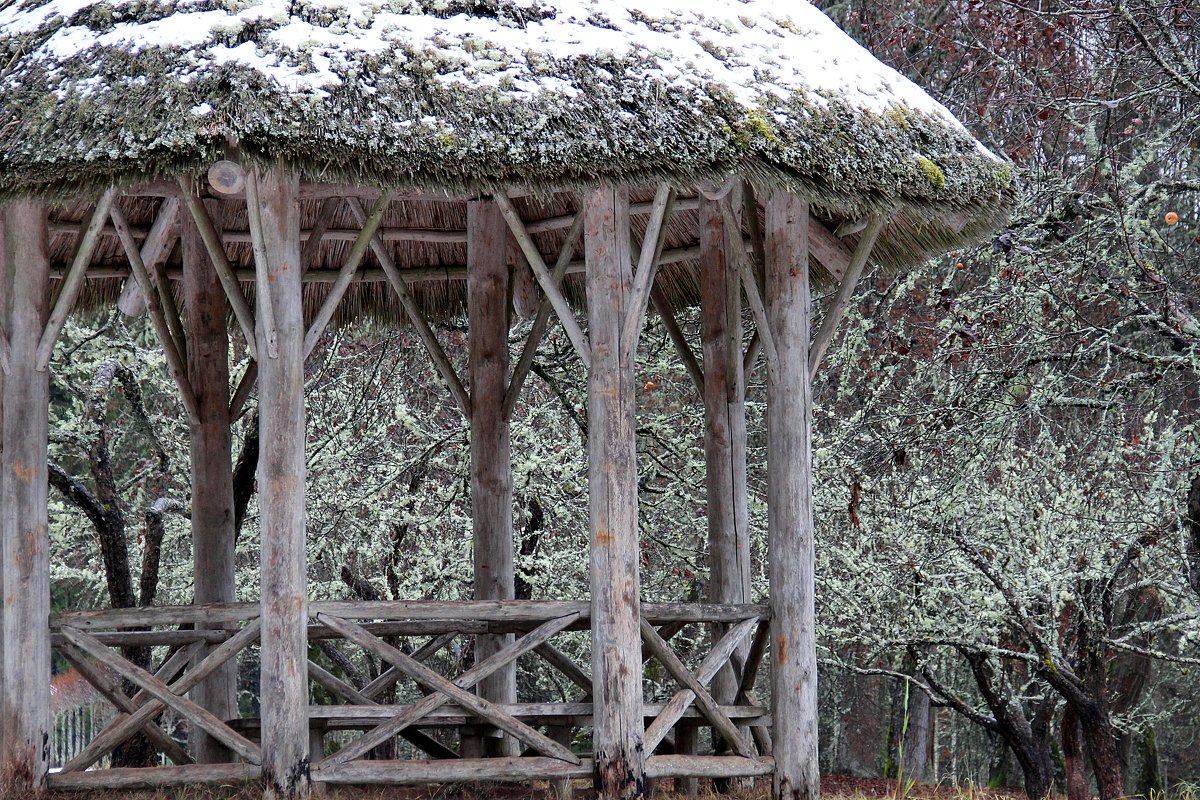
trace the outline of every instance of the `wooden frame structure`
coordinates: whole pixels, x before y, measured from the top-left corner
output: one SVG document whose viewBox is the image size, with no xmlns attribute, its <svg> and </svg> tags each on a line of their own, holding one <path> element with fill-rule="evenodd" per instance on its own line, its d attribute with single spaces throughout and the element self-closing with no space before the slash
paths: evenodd
<svg viewBox="0 0 1200 800">
<path fill-rule="evenodd" d="M 817 797 L 813 546 L 810 454 L 811 380 L 885 219 L 873 216 L 854 246 L 836 237 L 797 194 L 732 178 L 722 186 L 602 186 L 558 195 L 570 212 L 532 219 L 518 190 L 466 197 L 381 191 L 371 187 L 303 183 L 283 166 L 249 167 L 222 161 L 203 182 L 192 177 L 104 191 L 82 221 L 63 219 L 37 200 L 10 201 L 2 207 L 2 357 L 3 701 L 0 749 L 5 780 L 20 787 L 82 789 L 261 780 L 268 796 L 303 797 L 314 783 L 403 783 L 547 779 L 566 795 L 573 779 L 590 778 L 602 798 L 645 797 L 650 779 L 675 776 L 694 790 L 694 779 L 773 776 L 776 798 Z M 305 566 L 304 362 L 354 284 L 386 282 L 470 427 L 475 599 L 462 602 L 310 603 Z M 147 313 L 164 351 L 192 430 L 195 606 L 62 613 L 50 619 L 47 524 L 47 370 L 56 337 L 88 280 L 128 278 L 119 306 Z M 587 602 L 513 600 L 512 486 L 508 426 L 539 343 L 556 316 L 588 374 L 591 600 Z M 641 602 L 634 408 L 637 345 L 649 307 L 660 314 L 703 401 L 712 581 L 708 603 L 666 605 Z M 230 428 L 257 381 L 261 420 L 260 503 L 262 522 L 261 603 L 234 604 Z M 768 374 L 770 594 L 766 606 L 752 603 L 746 484 L 745 376 L 763 356 Z M 54 646 L 116 707 L 116 719 L 59 773 L 47 775 L 50 655 Z M 428 281 L 465 281 L 469 340 L 468 375 L 458 375 L 414 291 Z M 332 638 L 354 643 L 392 667 L 378 681 L 356 687 L 308 660 L 308 641 Z M 675 303 L 655 280 L 661 267 L 696 263 L 702 312 L 702 352 L 695 353 L 674 319 Z M 581 692 L 572 703 L 519 703 L 514 664 L 521 658 L 541 658 Z M 261 648 L 261 720 L 236 718 L 234 656 L 255 643 Z M 454 204 L 465 210 L 465 229 L 437 230 L 384 223 L 400 202 Z M 144 732 L 174 767 L 87 770 L 128 736 Z M 517 362 L 509 364 L 510 299 L 522 275 L 536 283 L 531 334 Z M 811 345 L 810 257 L 844 284 Z M 421 242 L 467 249 L 462 267 L 411 266 L 398 260 L 395 244 Z M 462 635 L 476 637 L 476 665 L 461 675 L 443 676 L 425 662 Z M 669 644 L 685 625 L 711 629 L 712 650 L 693 673 Z M 679 689 L 663 706 L 643 703 L 643 663 L 655 658 Z M 553 636 L 590 630 L 594 656 L 590 673 L 553 645 Z M 170 647 L 172 655 L 151 675 L 111 649 L 132 644 Z M 362 760 L 375 746 L 401 735 L 426 755 L 418 760 Z M 428 694 L 414 704 L 381 705 L 382 691 L 399 679 L 412 680 Z M 255 360 L 231 386 L 228 319 Z M 165 708 L 189 720 L 192 737 L 186 750 L 154 722 Z M 360 730 L 359 736 L 328 756 L 318 749 L 323 731 Z M 118 241 L 126 264 L 92 259 L 100 241 Z M 770 707 L 759 706 L 754 690 L 761 663 L 771 674 Z M 471 730 L 456 752 L 435 735 L 448 725 Z M 719 745 L 713 754 L 698 754 L 697 726 L 712 727 Z M 338 268 L 309 269 L 330 242 L 342 253 Z M 340 706 L 311 706 L 310 682 L 344 701 Z M 401 634 L 425 639 L 415 653 L 404 653 L 384 640 Z M 70 260 L 51 265 L 50 238 L 74 245 Z M 315 283 L 328 288 L 317 307 L 305 309 L 304 290 Z M 149 202 L 154 212 L 138 227 L 126 216 Z M 225 221 L 243 211 L 249 230 L 228 232 Z M 579 727 L 591 727 L 590 746 L 571 748 Z M 576 317 L 579 293 L 586 295 L 586 325 Z M 745 343 L 743 304 L 756 330 Z M 229 248 L 249 243 L 248 265 Z M 302 207 L 316 219 L 302 229 Z"/>
</svg>

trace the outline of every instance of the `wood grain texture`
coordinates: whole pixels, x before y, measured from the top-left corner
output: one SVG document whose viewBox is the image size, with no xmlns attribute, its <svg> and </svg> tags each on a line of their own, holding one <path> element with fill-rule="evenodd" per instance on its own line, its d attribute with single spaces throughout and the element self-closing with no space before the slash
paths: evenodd
<svg viewBox="0 0 1200 800">
<path fill-rule="evenodd" d="M 9 373 L 3 381 L 3 452 L 0 456 L 0 528 L 4 617 L 2 655 L 4 683 L 0 695 L 0 727 L 4 731 L 0 778 L 14 788 L 32 790 L 44 785 L 49 756 L 50 708 L 50 644 L 46 621 L 50 610 L 47 469 L 49 372 L 36 368 L 37 352 L 45 330 L 49 268 L 45 207 L 33 201 L 11 201 L 4 208 L 5 321 L 12 355 Z"/>
<path fill-rule="evenodd" d="M 631 303 L 632 266 L 631 262 L 628 189 L 604 186 L 587 194 L 584 202 L 586 271 L 591 360 L 588 380 L 590 564 L 592 618 L 593 696 L 597 712 L 593 726 L 595 790 L 601 800 L 647 797 L 643 720 L 641 714 L 642 670 L 640 639 L 640 586 L 638 532 L 638 489 L 636 465 L 634 366 L 632 354 L 623 358 L 622 326 Z"/>
<path fill-rule="evenodd" d="M 769 371 L 767 394 L 768 442 L 768 554 L 772 624 L 774 755 L 777 761 L 772 793 L 777 800 L 816 800 L 819 796 L 817 721 L 817 668 L 815 642 L 814 567 L 815 560 L 812 499 L 811 445 L 812 399 L 808 368 L 811 309 L 808 251 L 809 214 L 806 201 L 795 195 L 774 189 L 766 199 L 765 241 L 768 321 L 780 354 L 774 369 Z"/>
<path fill-rule="evenodd" d="M 470 425 L 470 454 L 474 595 L 478 600 L 511 600 L 515 594 L 513 552 L 513 492 L 509 424 L 503 413 L 503 401 L 507 391 L 509 360 L 508 331 L 509 271 L 507 265 L 508 228 L 494 201 L 470 201 L 467 206 L 468 313 L 469 347 L 468 366 L 471 402 Z M 479 682 L 478 695 L 492 703 L 515 703 L 517 695 L 516 664 L 509 664 Z M 476 637 L 476 659 L 483 659 L 502 650 L 514 640 L 510 634 L 489 634 Z M 485 752 L 492 755 L 518 756 L 518 743 L 510 737 L 485 741 Z"/>
<path fill-rule="evenodd" d="M 263 268 L 272 290 L 257 292 L 259 363 L 261 453 L 258 474 L 262 551 L 261 563 L 262 631 L 260 687 L 262 711 L 263 782 L 267 794 L 285 799 L 309 794 L 309 739 L 308 720 L 305 480 L 306 476 L 303 350 L 304 325 L 302 304 L 297 177 L 279 166 L 256 175 L 259 204 L 257 214 L 262 233 Z M 268 357 L 269 323 L 273 323 L 277 357 Z M 264 313 L 267 303 L 272 306 L 271 313 Z"/>
<path fill-rule="evenodd" d="M 228 306 L 220 280 L 210 261 L 193 219 L 182 219 L 180 236 L 184 275 L 183 288 L 186 317 L 188 376 L 198 410 L 191 426 L 190 460 L 192 484 L 191 517 L 194 587 L 193 601 L 200 604 L 234 602 L 236 589 L 234 559 L 235 548 L 233 470 L 229 392 Z M 237 664 L 230 660 L 190 693 L 193 700 L 223 721 L 237 716 L 236 690 Z M 228 750 L 198 728 L 189 731 L 189 745 L 193 758 L 200 763 L 217 763 L 230 761 Z"/>
</svg>

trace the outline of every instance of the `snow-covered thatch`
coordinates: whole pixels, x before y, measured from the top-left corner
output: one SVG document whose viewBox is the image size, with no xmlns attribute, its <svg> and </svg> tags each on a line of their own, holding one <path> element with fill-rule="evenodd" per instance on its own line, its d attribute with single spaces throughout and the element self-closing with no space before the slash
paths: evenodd
<svg viewBox="0 0 1200 800">
<path fill-rule="evenodd" d="M 0 0 L 0 193 L 68 194 L 113 180 L 132 181 L 207 165 L 233 140 L 245 157 L 288 160 L 310 178 L 449 189 L 504 183 L 557 187 L 609 178 L 629 183 L 667 178 L 681 183 L 720 177 L 735 171 L 802 189 L 824 208 L 848 214 L 895 204 L 932 213 L 952 207 L 959 218 L 994 217 L 1010 183 L 1010 168 L 983 149 L 945 109 L 908 80 L 872 57 L 805 0 L 239 0 Z"/>
</svg>

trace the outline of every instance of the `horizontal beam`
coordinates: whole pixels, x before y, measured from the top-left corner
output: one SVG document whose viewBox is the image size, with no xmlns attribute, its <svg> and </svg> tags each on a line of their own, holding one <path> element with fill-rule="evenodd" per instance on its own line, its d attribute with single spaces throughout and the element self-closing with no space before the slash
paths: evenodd
<svg viewBox="0 0 1200 800">
<path fill-rule="evenodd" d="M 48 776 L 49 789 L 64 791 L 93 791 L 107 789 L 148 789 L 195 784 L 218 785 L 245 783 L 259 780 L 261 773 L 261 767 L 245 764 L 195 764 L 180 766 L 141 768 L 111 768 L 68 773 L 53 773 Z"/>
<path fill-rule="evenodd" d="M 310 720 L 327 722 L 330 727 L 372 727 L 382 719 L 388 719 L 404 712 L 409 705 L 316 705 L 308 707 Z M 587 725 L 593 713 L 593 703 L 518 703 L 514 704 L 496 704 L 495 708 L 515 718 L 532 721 L 535 725 L 552 724 L 568 720 L 577 725 Z M 418 724 L 423 727 L 431 724 L 460 725 L 465 718 L 473 718 L 472 713 L 455 704 L 448 704 L 425 715 Z M 745 724 L 770 724 L 767 709 L 750 705 L 720 705 L 720 709 L 729 719 L 748 720 Z M 666 704 L 645 704 L 642 713 L 648 719 L 654 719 L 666 708 Z M 701 711 L 689 707 L 681 718 L 704 719 Z M 244 720 L 241 727 L 253 727 L 245 724 L 253 720 Z"/>
</svg>

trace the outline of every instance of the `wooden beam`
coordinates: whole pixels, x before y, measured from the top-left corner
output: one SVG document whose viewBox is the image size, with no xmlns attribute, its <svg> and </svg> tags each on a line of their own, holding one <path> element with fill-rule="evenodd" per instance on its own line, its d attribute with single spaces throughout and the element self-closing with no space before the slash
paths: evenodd
<svg viewBox="0 0 1200 800">
<path fill-rule="evenodd" d="M 97 202 L 90 220 L 79 241 L 71 264 L 65 276 L 57 298 L 46 322 L 34 356 L 36 369 L 43 372 L 47 369 L 58 337 L 83 287 L 85 274 L 90 264 L 98 239 L 100 230 L 108 219 L 109 209 L 113 206 L 117 193 L 116 187 L 111 187 L 104 192 Z M 46 235 L 43 227 L 42 236 Z"/>
<path fill-rule="evenodd" d="M 504 419 L 510 420 L 541 341 L 548 325 L 553 306 L 548 296 L 544 292 L 517 364 L 514 368 L 505 393 L 502 411 Z M 551 275 L 551 281 L 557 287 L 561 285 L 583 233 L 583 215 L 580 211 L 575 216 Z"/>
<path fill-rule="evenodd" d="M 142 294 L 146 301 L 153 328 L 162 348 L 189 419 L 194 424 L 199 420 L 199 410 L 195 391 L 189 378 L 185 361 L 177 346 L 177 341 L 172 332 L 152 287 L 151 279 L 141 258 L 140 252 L 128 231 L 128 225 L 120 208 L 114 204 L 110 210 L 113 223 L 118 232 L 138 285 L 142 288 Z"/>
<path fill-rule="evenodd" d="M 373 701 L 398 681 L 402 677 L 402 673 L 394 667 L 390 667 L 362 688 L 361 693 Z M 450 632 L 432 637 L 428 642 L 412 654 L 412 658 L 418 661 L 424 662 L 444 646 L 459 636 L 458 632 Z"/>
<path fill-rule="evenodd" d="M 0 780 L 15 793 L 31 793 L 44 785 L 50 749 L 45 745 L 51 733 L 49 678 L 51 664 L 49 634 L 46 624 L 50 607 L 47 465 L 49 390 L 49 371 L 37 368 L 39 349 L 44 338 L 49 267 L 45 207 L 37 201 L 15 200 L 1 205 L 4 250 L 0 253 L 5 283 L 0 293 L 11 352 L 10 369 L 2 381 L 0 480 L 0 582 L 3 593 L 2 628 L 0 646 L 0 730 L 4 746 L 0 756 Z M 80 247 L 85 259 L 90 257 L 90 247 Z"/>
<path fill-rule="evenodd" d="M 584 203 L 588 309 L 591 346 L 588 392 L 589 528 L 592 620 L 593 696 L 597 711 L 593 728 L 595 789 L 600 800 L 646 797 L 644 732 L 641 714 L 642 668 L 639 643 L 640 593 L 635 416 L 635 363 L 622 341 L 622 324 L 631 303 L 631 267 L 628 189 L 604 186 L 587 194 Z"/>
<path fill-rule="evenodd" d="M 237 420 L 241 415 L 257 381 L 258 371 L 258 362 L 251 359 L 247 364 L 239 380 L 229 404 L 229 413 L 231 421 Z"/>
<path fill-rule="evenodd" d="M 256 294 L 265 295 L 265 299 L 257 302 L 258 324 L 255 330 L 256 344 L 265 344 L 268 359 L 279 358 L 277 327 L 274 316 L 274 302 L 271 297 L 273 290 L 268 253 L 267 235 L 261 216 L 262 205 L 259 196 L 258 169 L 250 169 L 246 181 L 246 203 L 256 275 Z M 295 263 L 289 266 L 297 271 L 297 284 L 302 267 L 298 250 L 298 221 L 295 230 L 285 232 L 289 236 L 294 235 L 295 241 L 288 244 L 289 249 L 297 248 Z M 287 198 L 290 204 L 295 205 L 295 198 Z M 294 213 L 298 220 L 298 208 Z"/>
<path fill-rule="evenodd" d="M 301 231 L 301 237 L 304 243 L 301 253 L 301 265 L 303 270 L 311 269 L 317 260 L 321 244 L 328 234 L 333 215 L 342 203 L 342 197 L 330 197 L 323 201 L 313 228 L 308 231 Z M 354 234 L 347 240 L 356 241 L 360 232 L 347 231 L 347 234 Z M 390 193 L 386 193 L 390 198 Z"/>
<path fill-rule="evenodd" d="M 110 790 L 155 789 L 176 786 L 188 786 L 200 784 L 223 786 L 255 782 L 262 775 L 259 767 L 247 764 L 222 764 L 218 765 L 192 765 L 169 767 L 137 768 L 113 768 L 83 772 L 61 773 L 50 776 L 49 787 L 56 791 L 100 792 Z"/>
<path fill-rule="evenodd" d="M 146 233 L 141 249 L 142 260 L 152 277 L 156 275 L 161 266 L 168 258 L 179 233 L 181 202 L 178 197 L 170 197 L 163 200 L 153 224 Z M 117 309 L 126 316 L 139 316 L 146 310 L 145 299 L 136 280 L 127 280 L 117 301 Z M 107 226 L 100 233 L 116 235 L 115 227 Z M 135 230 L 134 235 L 140 232 Z"/>
<path fill-rule="evenodd" d="M 547 267 L 545 262 L 513 203 L 508 197 L 501 194 L 494 198 L 497 204 L 543 291 L 551 303 L 573 346 L 586 368 L 590 366 L 591 354 L 589 342 L 579 325 L 574 314 Z"/>
<path fill-rule="evenodd" d="M 853 255 L 849 248 L 819 220 L 810 215 L 808 226 L 808 248 L 810 256 L 815 258 L 835 280 L 839 282 L 843 280 Z"/>
<path fill-rule="evenodd" d="M 809 271 L 810 214 L 807 203 L 798 196 L 776 189 L 767 198 L 766 232 L 768 320 L 779 350 L 776 369 L 769 371 L 767 390 L 768 451 L 768 569 L 772 615 L 774 754 L 777 760 L 772 792 L 775 800 L 817 800 L 819 794 L 817 719 L 817 666 L 815 636 L 815 562 L 812 496 L 811 428 L 812 404 L 808 365 L 811 310 Z"/>
<path fill-rule="evenodd" d="M 509 424 L 503 412 L 509 366 L 508 319 L 509 274 L 507 263 L 507 226 L 495 202 L 478 199 L 467 203 L 468 258 L 468 365 L 472 403 L 470 417 L 470 458 L 474 596 L 480 600 L 512 600 L 515 596 L 513 542 L 513 493 Z M 494 704 L 516 703 L 516 665 L 511 662 L 479 682 L 478 695 Z M 484 658 L 503 649 L 514 640 L 511 634 L 487 634 L 475 637 L 476 658 Z M 486 740 L 487 755 L 519 756 L 516 739 Z"/>
<path fill-rule="evenodd" d="M 357 237 L 344 264 L 338 273 L 337 278 L 313 320 L 304 339 L 303 352 L 306 359 L 324 332 L 357 271 L 390 203 L 390 194 L 384 193 L 376 202 Z"/>
<path fill-rule="evenodd" d="M 621 335 L 625 358 L 636 358 L 636 350 L 645 319 L 647 307 L 667 235 L 668 225 L 673 208 L 676 192 L 666 183 L 659 185 L 647 224 L 646 234 L 643 240 L 636 273 L 633 280 L 628 307 L 624 311 Z"/>
<path fill-rule="evenodd" d="M 815 378 L 821 362 L 849 306 L 859 280 L 876 242 L 888 218 L 880 214 L 874 214 L 870 218 L 841 280 L 838 291 L 831 306 L 827 309 L 809 351 L 808 364 L 810 383 Z"/>
<path fill-rule="evenodd" d="M 734 247 L 731 254 L 734 260 L 733 264 L 740 275 L 747 303 L 755 320 L 759 337 L 763 343 L 767 355 L 768 369 L 772 369 L 779 357 L 773 334 L 768 324 L 765 307 L 753 267 L 742 248 Z M 719 208 L 727 230 L 737 232 L 737 239 L 741 240 L 740 225 L 733 212 L 732 207 L 727 198 L 719 202 Z"/>
<path fill-rule="evenodd" d="M 591 774 L 590 764 L 577 759 L 573 762 L 543 757 L 522 757 L 518 758 L 486 758 L 427 761 L 413 760 L 340 762 L 318 765 L 314 771 L 314 781 L 326 783 L 342 783 L 360 785 L 413 785 L 489 781 L 528 782 L 533 780 L 562 777 L 581 778 Z"/>
<path fill-rule="evenodd" d="M 254 316 L 242 291 L 238 279 L 225 251 L 221 238 L 203 202 L 191 192 L 190 179 L 180 176 L 179 181 L 184 203 L 186 204 L 209 254 L 211 262 L 216 270 L 233 311 L 241 329 L 252 358 L 258 359 Z"/>
<path fill-rule="evenodd" d="M 667 299 L 658 286 L 651 290 L 651 300 L 665 327 L 677 353 L 680 357 L 699 395 L 703 398 L 705 391 L 704 386 L 705 382 L 704 373 L 674 314 Z"/>
<path fill-rule="evenodd" d="M 470 396 L 403 278 L 390 254 L 376 235 L 371 240 L 371 247 L 385 274 L 415 330 L 425 346 L 440 375 L 446 383 L 460 411 L 466 419 L 470 419 L 471 407 Z M 364 224 L 368 216 L 357 198 L 347 198 L 347 202 L 360 224 Z"/>
</svg>

